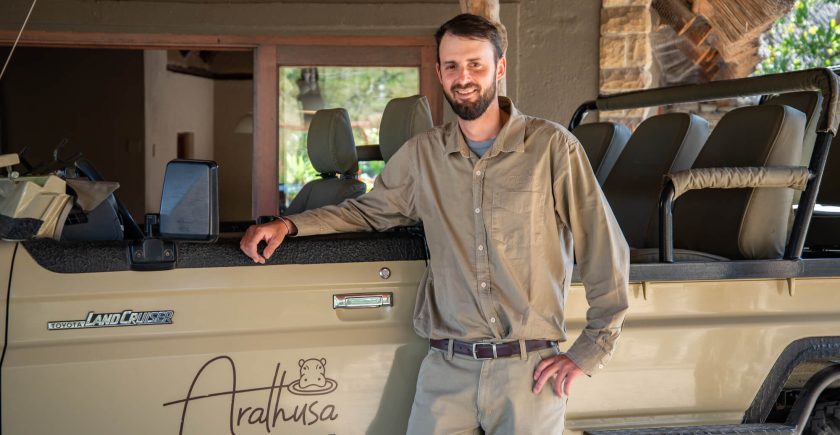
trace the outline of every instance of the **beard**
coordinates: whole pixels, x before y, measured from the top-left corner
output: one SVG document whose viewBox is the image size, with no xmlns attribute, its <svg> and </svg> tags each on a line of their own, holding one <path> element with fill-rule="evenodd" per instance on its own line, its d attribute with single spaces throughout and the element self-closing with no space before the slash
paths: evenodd
<svg viewBox="0 0 840 435">
<path fill-rule="evenodd" d="M 476 84 L 460 85 L 451 86 L 450 92 L 444 92 L 445 97 L 455 114 L 462 119 L 469 121 L 474 120 L 481 116 L 487 109 L 492 102 L 496 97 L 496 83 L 494 80 L 491 86 L 482 92 L 480 87 Z M 456 91 L 470 88 L 474 87 L 480 92 L 478 100 L 474 102 L 468 102 L 460 103 L 456 101 L 455 96 Z"/>
</svg>

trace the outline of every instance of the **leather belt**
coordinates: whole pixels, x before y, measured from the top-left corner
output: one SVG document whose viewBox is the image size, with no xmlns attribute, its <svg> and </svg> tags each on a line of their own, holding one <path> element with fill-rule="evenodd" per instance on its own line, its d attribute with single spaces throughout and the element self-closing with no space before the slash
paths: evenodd
<svg viewBox="0 0 840 435">
<path fill-rule="evenodd" d="M 471 357 L 477 360 L 486 360 L 504 357 L 516 356 L 520 356 L 520 346 L 519 341 L 514 341 L 502 343 L 472 342 L 468 342 L 456 340 L 451 340 L 454 341 L 453 348 L 454 353 Z M 555 345 L 556 341 L 544 340 L 525 340 L 525 350 L 528 352 L 549 348 Z M 450 339 L 430 339 L 430 346 L 443 351 L 448 351 Z"/>
</svg>

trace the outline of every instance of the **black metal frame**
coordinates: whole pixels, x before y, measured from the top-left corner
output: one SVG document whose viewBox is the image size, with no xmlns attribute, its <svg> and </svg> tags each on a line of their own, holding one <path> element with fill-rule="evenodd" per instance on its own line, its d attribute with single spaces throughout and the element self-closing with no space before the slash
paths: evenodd
<svg viewBox="0 0 840 435">
<path fill-rule="evenodd" d="M 585 102 L 576 109 L 569 124 L 569 131 L 574 130 L 581 123 L 583 118 L 588 111 L 597 109 L 596 101 L 593 100 Z"/>
<path fill-rule="evenodd" d="M 814 209 L 833 135 L 828 132 L 818 132 L 808 170 L 813 174 L 807 183 L 806 188 L 800 198 L 789 240 L 785 247 L 784 260 L 797 260 L 801 258 L 810 222 Z M 605 96 L 599 96 L 597 100 L 584 102 L 575 111 L 569 124 L 570 131 L 578 126 L 588 111 L 599 109 L 599 103 L 615 97 L 624 97 L 630 95 L 649 96 L 643 104 L 635 105 L 622 105 L 622 109 L 648 107 L 681 102 L 701 101 L 701 98 L 687 98 L 683 96 L 661 95 L 662 88 L 658 88 Z M 674 263 L 673 222 L 673 204 L 675 200 L 674 186 L 670 180 L 666 180 L 660 195 L 659 205 L 660 263 Z M 736 94 L 721 93 L 718 89 L 715 99 L 743 96 L 746 94 Z M 802 89 L 792 89 L 778 88 L 772 92 L 785 92 Z M 705 84 L 677 87 L 671 89 L 701 87 Z M 832 95 L 823 94 L 824 101 L 831 101 Z M 840 75 L 840 68 L 830 70 L 835 74 Z M 761 103 L 766 100 L 767 95 L 763 93 Z M 715 86 L 713 81 L 707 86 Z"/>
<path fill-rule="evenodd" d="M 840 337 L 831 336 L 811 337 L 799 339 L 790 343 L 780 354 L 766 377 L 749 408 L 745 412 L 742 423 L 748 424 L 765 422 L 772 410 L 773 405 L 784 389 L 786 383 L 797 366 L 808 361 L 818 361 L 834 359 L 840 357 Z"/>
</svg>

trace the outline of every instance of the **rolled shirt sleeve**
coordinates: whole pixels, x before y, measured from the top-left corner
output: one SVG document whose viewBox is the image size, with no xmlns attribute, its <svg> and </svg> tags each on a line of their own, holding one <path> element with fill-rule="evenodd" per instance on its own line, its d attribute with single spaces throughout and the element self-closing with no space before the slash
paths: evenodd
<svg viewBox="0 0 840 435">
<path fill-rule="evenodd" d="M 589 306 L 586 315 L 586 324 L 581 334 L 571 346 L 566 355 L 590 376 L 603 368 L 613 354 L 623 323 L 628 306 L 629 249 L 621 230 L 602 192 L 579 142 L 569 133 L 559 138 L 559 142 L 565 143 L 567 152 L 558 153 L 554 184 L 556 198 L 564 198 L 556 203 L 556 212 L 572 232 L 575 256 L 586 291 L 586 296 Z"/>
</svg>

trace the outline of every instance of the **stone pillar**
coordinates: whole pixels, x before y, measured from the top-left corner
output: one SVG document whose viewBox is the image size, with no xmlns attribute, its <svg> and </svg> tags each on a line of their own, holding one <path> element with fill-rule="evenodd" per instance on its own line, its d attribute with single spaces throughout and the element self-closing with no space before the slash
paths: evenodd
<svg viewBox="0 0 840 435">
<path fill-rule="evenodd" d="M 650 0 L 603 0 L 601 14 L 600 67 L 600 93 L 604 95 L 642 89 L 651 87 L 652 80 L 651 68 L 652 64 L 652 50 L 649 37 L 652 24 L 651 19 Z M 600 113 L 600 121 L 619 122 L 634 128 L 647 115 L 648 109 L 629 110 Z"/>
</svg>

